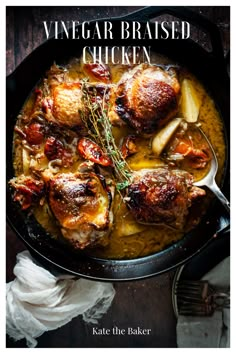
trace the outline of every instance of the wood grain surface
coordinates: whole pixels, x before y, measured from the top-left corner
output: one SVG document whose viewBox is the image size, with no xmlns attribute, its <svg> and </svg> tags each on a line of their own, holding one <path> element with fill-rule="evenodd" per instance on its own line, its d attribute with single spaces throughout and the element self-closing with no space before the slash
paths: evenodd
<svg viewBox="0 0 236 354">
<path fill-rule="evenodd" d="M 93 348 L 106 347 L 146 347 L 165 348 L 176 347 L 176 320 L 172 309 L 171 290 L 174 271 L 145 280 L 120 283 L 114 284 L 116 295 L 111 307 L 99 322 L 98 328 L 111 328 L 115 326 L 122 328 L 135 327 L 150 328 L 152 333 L 148 336 L 98 336 L 92 335 L 92 329 L 95 325 L 87 325 L 79 316 L 60 329 L 43 334 L 38 340 L 38 348 L 78 348 L 89 347 Z M 138 7 L 38 7 L 6 7 L 6 14 L 6 74 L 9 75 L 26 56 L 46 39 L 41 21 L 70 20 L 84 21 L 101 18 L 108 18 L 123 15 L 138 9 Z M 230 7 L 192 7 L 193 10 L 205 16 L 217 24 L 221 32 L 225 55 L 229 49 L 229 25 Z M 8 282 L 14 279 L 13 269 L 15 264 L 17 253 L 25 249 L 25 247 L 12 230 L 7 225 L 6 232 L 6 251 L 7 269 L 6 280 Z M 193 32 L 194 38 L 206 48 L 209 44 L 207 35 L 195 28 Z M 15 342 L 7 337 L 5 346 L 18 348 L 27 347 L 24 340 Z"/>
</svg>

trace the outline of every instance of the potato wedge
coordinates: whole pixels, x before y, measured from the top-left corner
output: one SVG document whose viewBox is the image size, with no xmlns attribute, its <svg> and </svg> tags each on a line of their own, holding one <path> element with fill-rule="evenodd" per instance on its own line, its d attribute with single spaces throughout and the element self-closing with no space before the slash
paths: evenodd
<svg viewBox="0 0 236 354">
<path fill-rule="evenodd" d="M 197 122 L 201 105 L 202 104 L 202 100 L 199 96 L 191 81 L 192 80 L 184 79 L 182 82 L 181 87 L 181 91 L 182 97 L 180 107 L 182 114 L 186 121 L 190 123 L 194 123 Z"/>
<path fill-rule="evenodd" d="M 167 144 L 178 127 L 182 120 L 182 118 L 176 118 L 172 120 L 158 132 L 155 136 L 152 141 L 152 150 L 154 154 L 158 156 L 160 155 Z"/>
</svg>

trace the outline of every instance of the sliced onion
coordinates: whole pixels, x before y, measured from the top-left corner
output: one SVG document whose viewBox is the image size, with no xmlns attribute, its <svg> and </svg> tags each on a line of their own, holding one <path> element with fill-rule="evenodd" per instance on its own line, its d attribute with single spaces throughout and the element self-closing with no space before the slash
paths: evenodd
<svg viewBox="0 0 236 354">
<path fill-rule="evenodd" d="M 51 161 L 50 161 L 48 165 L 48 167 L 52 173 L 57 173 L 59 171 L 59 167 L 57 167 L 62 165 L 62 160 L 60 159 L 56 159 Z"/>
<path fill-rule="evenodd" d="M 185 157 L 181 154 L 177 153 L 176 154 L 168 155 L 168 160 L 177 161 L 183 160 L 184 158 Z"/>
</svg>

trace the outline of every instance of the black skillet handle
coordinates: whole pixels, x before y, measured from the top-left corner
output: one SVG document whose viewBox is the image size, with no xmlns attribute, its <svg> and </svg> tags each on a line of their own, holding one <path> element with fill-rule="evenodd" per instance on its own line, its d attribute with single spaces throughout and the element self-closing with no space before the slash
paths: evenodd
<svg viewBox="0 0 236 354">
<path fill-rule="evenodd" d="M 212 55 L 217 59 L 219 63 L 224 63 L 224 52 L 221 39 L 220 32 L 216 24 L 212 23 L 211 21 L 204 17 L 194 12 L 188 8 L 181 6 L 148 6 L 122 17 L 122 20 L 133 21 L 147 21 L 161 15 L 166 14 L 172 15 L 181 19 L 182 20 L 187 21 L 191 24 L 201 29 L 205 32 L 209 34 L 211 42 L 212 48 Z"/>
</svg>

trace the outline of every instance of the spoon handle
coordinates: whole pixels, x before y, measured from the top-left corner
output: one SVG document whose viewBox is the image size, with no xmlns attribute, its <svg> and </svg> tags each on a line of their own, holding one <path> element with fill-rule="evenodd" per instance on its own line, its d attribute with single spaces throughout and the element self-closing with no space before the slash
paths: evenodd
<svg viewBox="0 0 236 354">
<path fill-rule="evenodd" d="M 227 211 L 229 214 L 230 212 L 230 204 L 226 197 L 224 195 L 221 191 L 219 187 L 218 186 L 214 180 L 212 184 L 207 185 L 208 187 L 215 195 L 220 201 Z"/>
</svg>

